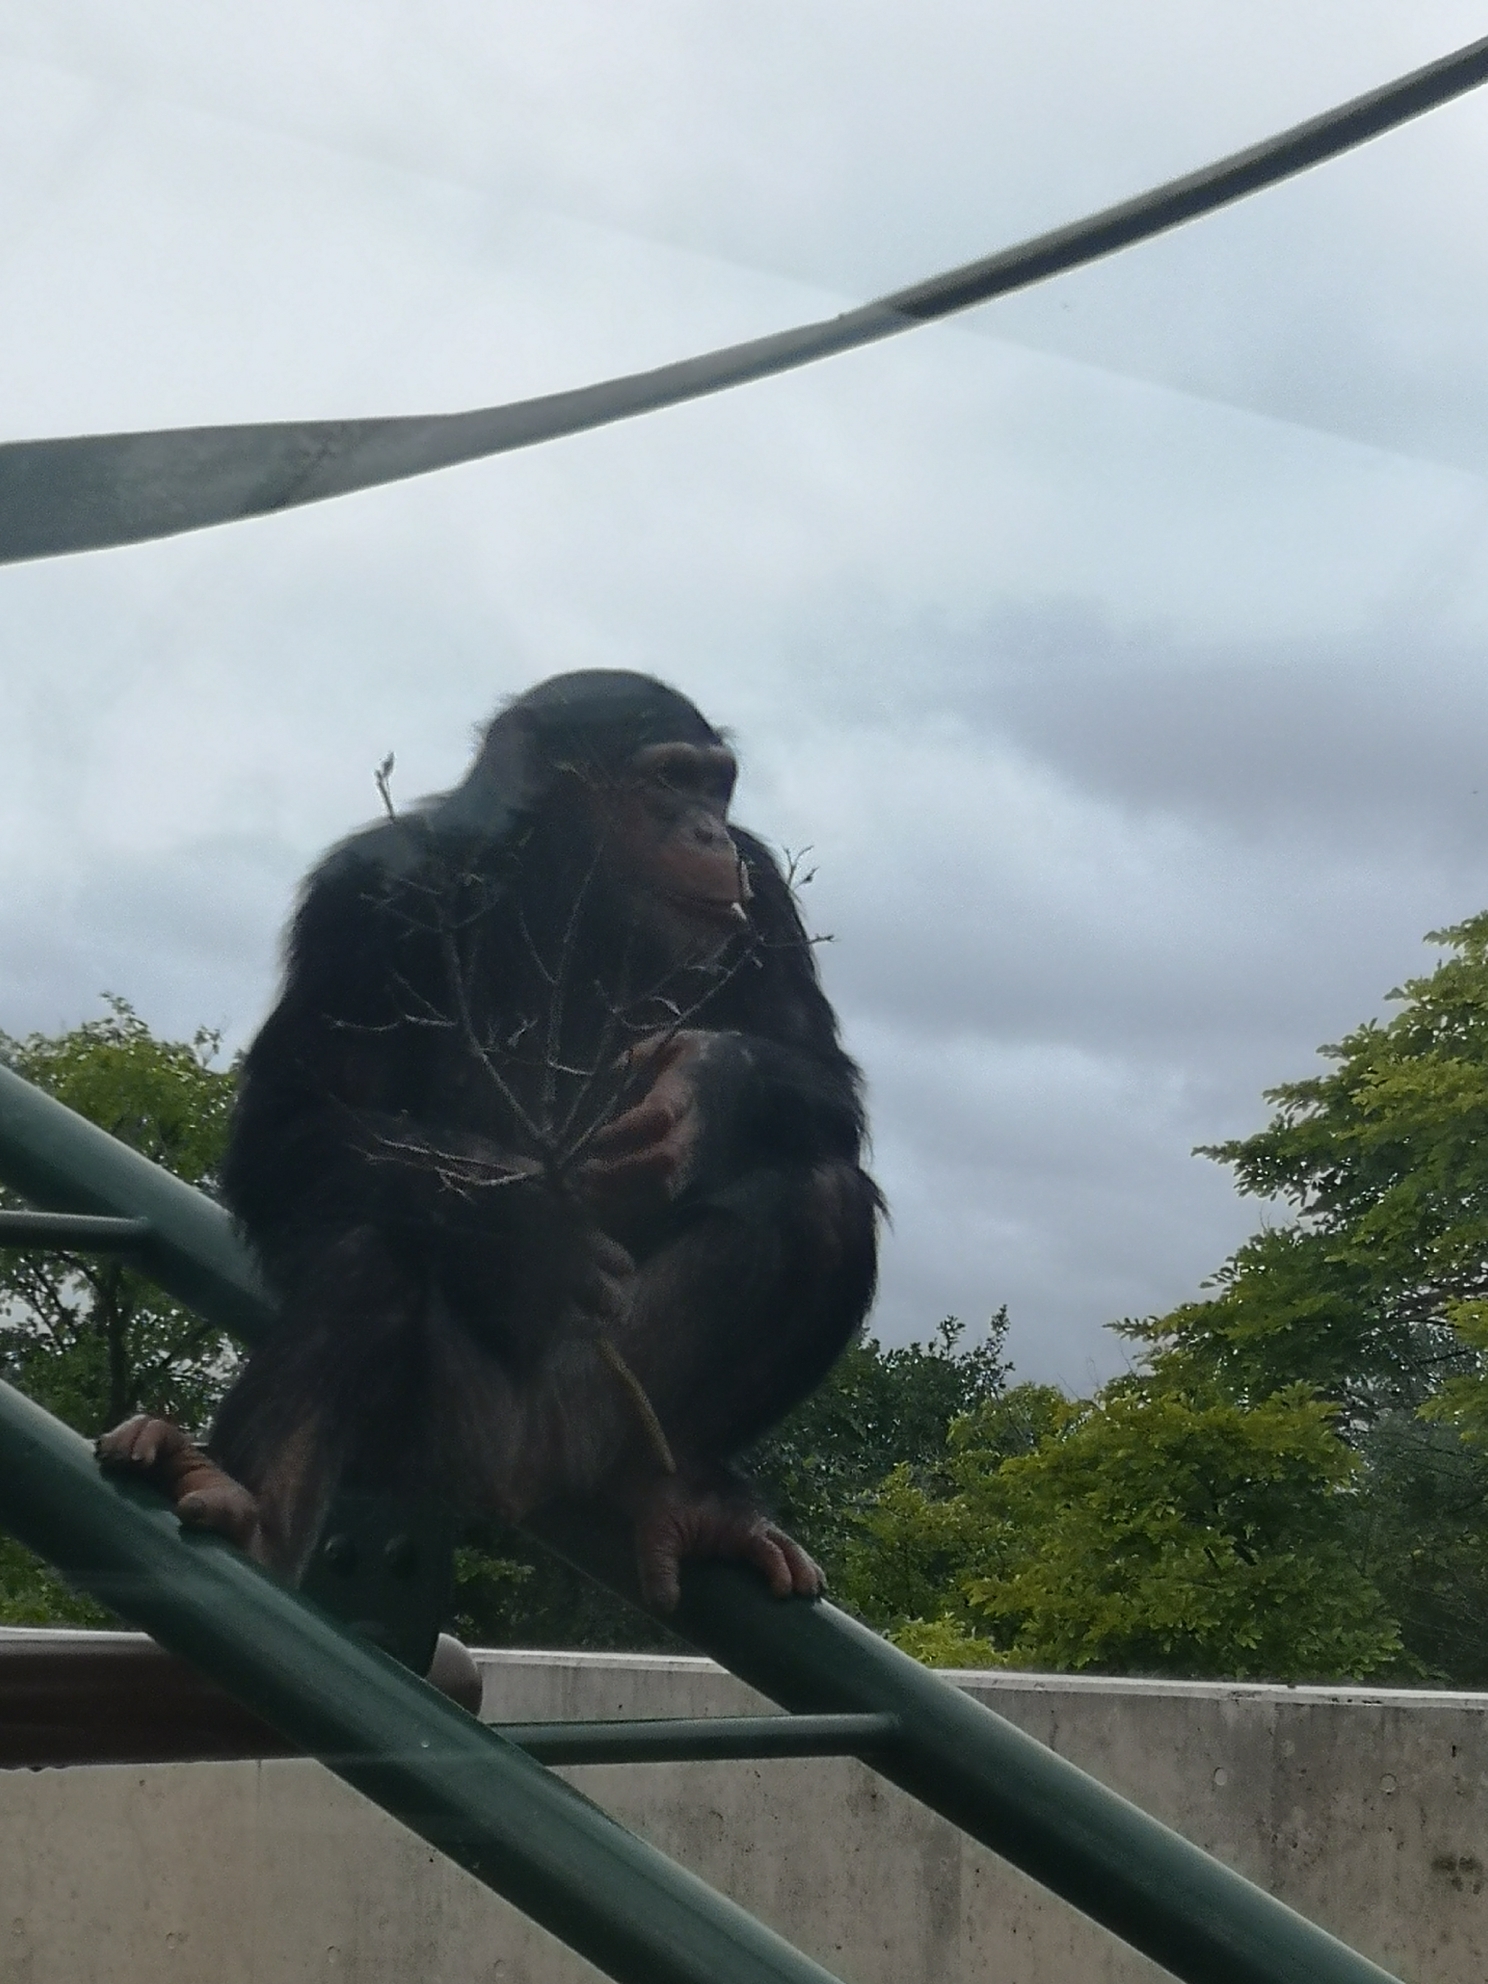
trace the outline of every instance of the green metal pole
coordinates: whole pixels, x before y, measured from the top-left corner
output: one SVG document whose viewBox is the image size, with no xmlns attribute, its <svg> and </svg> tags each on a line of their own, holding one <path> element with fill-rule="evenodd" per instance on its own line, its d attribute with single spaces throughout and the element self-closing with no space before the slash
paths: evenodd
<svg viewBox="0 0 1488 1984">
<path fill-rule="evenodd" d="M 807 1713 L 891 1714 L 900 1720 L 898 1743 L 872 1752 L 875 1768 L 1190 1984 L 1398 1984 L 1388 1974 L 827 1604 L 775 1601 L 753 1575 L 727 1566 L 696 1566 L 687 1573 L 677 1625 L 694 1643 L 786 1708 Z M 181 1251 L 180 1273 L 194 1276 L 194 1303 L 211 1319 L 252 1338 L 271 1318 L 247 1261 L 220 1208 L 130 1151 L 117 1163 L 113 1139 L 0 1069 L 0 1176 L 33 1196 L 81 1210 L 151 1217 L 136 1168 L 153 1174 L 150 1202 Z M 538 1533 L 622 1596 L 636 1597 L 628 1539 L 605 1531 L 600 1513 L 559 1509 L 546 1513 Z M 185 1645 L 122 1600 L 109 1599 L 257 1709 L 260 1698 L 237 1687 L 229 1639 L 220 1656 Z M 209 1259 L 193 1256 L 190 1200 L 206 1210 L 214 1251 Z M 34 1132 L 45 1135 L 44 1167 L 28 1141 Z M 70 1561 L 39 1541 L 32 1545 L 68 1570 Z M 305 1741 L 268 1707 L 264 1717 Z M 0 1492 L 0 1523 L 10 1521 Z M 232 1274 L 218 1265 L 230 1253 Z"/>
<path fill-rule="evenodd" d="M 858 1751 L 871 1767 L 1188 1984 L 1399 1984 L 1399 1980 L 825 1601 L 775 1600 L 754 1573 L 726 1564 L 697 1564 L 684 1571 L 681 1606 L 667 1624 L 767 1697 L 798 1714 L 892 1715 L 898 1733 Z M 602 1509 L 569 1506 L 547 1511 L 536 1528 L 543 1541 L 600 1581 L 638 1604 L 630 1539 Z"/>
<path fill-rule="evenodd" d="M 928 1670 L 829 1604 L 772 1601 L 755 1581 L 730 1566 L 698 1565 L 685 1577 L 678 1629 L 767 1696 L 793 1711 L 892 1713 L 901 1735 L 871 1753 L 875 1769 L 1189 1984 L 1397 1984 L 1383 1970 Z"/>
<path fill-rule="evenodd" d="M 40 1207 L 69 1212 L 146 1220 L 150 1231 L 131 1252 L 140 1267 L 168 1291 L 224 1329 L 252 1341 L 272 1324 L 276 1308 L 223 1208 L 4 1067 L 0 1065 L 0 1177 Z"/>
<path fill-rule="evenodd" d="M 834 1984 L 833 1977 L 740 1909 L 620 1826 L 561 1780 L 369 1645 L 350 1637 L 220 1539 L 183 1530 L 163 1498 L 138 1484 L 103 1475 L 88 1443 L 10 1387 L 0 1384 L 0 1523 L 86 1589 L 221 1682 L 241 1701 L 402 1822 L 622 1984 Z"/>
<path fill-rule="evenodd" d="M 769 1715 L 501 1724 L 498 1731 L 529 1755 L 549 1765 L 588 1765 L 858 1756 L 872 1759 L 899 1734 L 896 1716 Z"/>
</svg>

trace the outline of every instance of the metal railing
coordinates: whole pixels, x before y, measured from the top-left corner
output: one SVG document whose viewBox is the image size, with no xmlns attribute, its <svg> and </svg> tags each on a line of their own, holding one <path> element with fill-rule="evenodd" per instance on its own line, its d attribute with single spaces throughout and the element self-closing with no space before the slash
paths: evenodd
<svg viewBox="0 0 1488 1984">
<path fill-rule="evenodd" d="M 634 374 L 518 402 L 453 414 L 271 423 L 15 441 L 0 445 L 0 563 L 144 541 L 343 495 L 589 430 L 749 383 L 892 337 L 1131 247 L 1306 171 L 1479 87 L 1488 79 L 1487 37 L 1279 134 L 1101 211 L 825 319 Z"/>
<path fill-rule="evenodd" d="M 485 1727 L 214 1536 L 183 1531 L 161 1495 L 98 1470 L 87 1443 L 7 1385 L 0 1388 L 0 1522 L 69 1578 L 221 1684 L 234 1698 L 618 1980 L 636 1984 L 819 1984 L 830 1975 L 550 1774 L 542 1761 L 851 1753 L 1189 1984 L 1390 1984 L 1387 1973 L 823 1601 L 775 1601 L 751 1572 L 712 1563 L 688 1569 L 676 1629 L 792 1715 L 704 1723 Z M 0 1244 L 126 1246 L 139 1267 L 224 1329 L 251 1339 L 271 1321 L 274 1307 L 222 1209 L 7 1070 L 0 1069 L 0 1179 L 37 1203 L 38 1212 L 9 1215 Z M 543 1538 L 622 1594 L 633 1597 L 628 1541 L 598 1509 L 555 1511 L 540 1525 Z"/>
</svg>

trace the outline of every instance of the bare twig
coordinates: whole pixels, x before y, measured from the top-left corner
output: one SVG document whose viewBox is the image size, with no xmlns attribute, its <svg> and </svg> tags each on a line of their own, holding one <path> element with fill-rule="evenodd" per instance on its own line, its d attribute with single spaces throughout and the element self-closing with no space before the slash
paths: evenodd
<svg viewBox="0 0 1488 1984">
<path fill-rule="evenodd" d="M 677 1473 L 677 1465 L 664 1430 L 649 1397 L 640 1381 L 612 1341 L 602 1335 L 595 1338 L 598 1353 L 617 1378 L 635 1410 L 648 1444 L 663 1473 L 670 1476 Z"/>
<path fill-rule="evenodd" d="M 389 820 L 396 822 L 398 816 L 391 795 L 391 779 L 395 764 L 395 754 L 390 751 L 374 773 L 374 781 L 383 806 Z"/>
<path fill-rule="evenodd" d="M 442 949 L 461 1034 L 468 1051 L 488 1076 L 511 1111 L 523 1133 L 531 1139 L 535 1154 L 544 1158 L 549 1156 L 548 1140 L 541 1125 L 531 1116 L 497 1066 L 491 1054 L 482 1043 L 476 1030 L 469 1000 L 469 989 L 463 974 L 458 948 L 451 936 L 445 932 Z"/>
</svg>

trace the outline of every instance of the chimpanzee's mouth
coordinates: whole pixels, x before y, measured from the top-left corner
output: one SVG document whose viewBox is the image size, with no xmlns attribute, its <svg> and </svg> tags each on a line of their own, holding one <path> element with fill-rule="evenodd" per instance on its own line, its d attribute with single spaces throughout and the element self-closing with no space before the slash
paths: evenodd
<svg viewBox="0 0 1488 1984">
<path fill-rule="evenodd" d="M 672 892 L 669 899 L 687 915 L 711 922 L 734 927 L 747 926 L 749 918 L 743 902 L 737 895 L 719 896 Z"/>
</svg>

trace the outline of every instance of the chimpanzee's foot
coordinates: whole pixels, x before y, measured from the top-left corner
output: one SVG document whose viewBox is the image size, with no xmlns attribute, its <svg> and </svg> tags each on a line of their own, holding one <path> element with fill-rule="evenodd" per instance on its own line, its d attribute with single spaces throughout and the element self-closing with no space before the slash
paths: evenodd
<svg viewBox="0 0 1488 1984">
<path fill-rule="evenodd" d="M 694 1485 L 674 1476 L 650 1483 L 631 1499 L 637 1567 L 645 1601 L 663 1611 L 674 1610 L 680 1598 L 679 1565 L 686 1559 L 720 1559 L 748 1562 L 764 1575 L 775 1597 L 819 1597 L 825 1582 L 821 1569 L 796 1542 L 749 1502 Z"/>
<path fill-rule="evenodd" d="M 259 1507 L 254 1496 L 213 1463 L 182 1430 L 162 1418 L 139 1414 L 99 1438 L 94 1451 L 104 1467 L 132 1470 L 170 1495 L 183 1525 L 214 1530 L 255 1555 L 260 1541 Z"/>
</svg>

